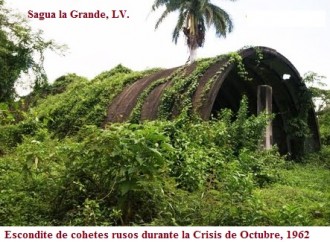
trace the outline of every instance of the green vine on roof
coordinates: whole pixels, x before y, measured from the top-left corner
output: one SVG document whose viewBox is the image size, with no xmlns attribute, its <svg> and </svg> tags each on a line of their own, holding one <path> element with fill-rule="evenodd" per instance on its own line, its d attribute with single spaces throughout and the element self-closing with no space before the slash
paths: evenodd
<svg viewBox="0 0 330 242">
<path fill-rule="evenodd" d="M 241 55 L 237 52 L 233 52 L 229 54 L 201 60 L 197 62 L 195 70 L 189 75 L 185 73 L 187 66 L 183 66 L 178 69 L 167 78 L 160 79 L 155 81 L 150 85 L 141 93 L 135 106 L 130 116 L 130 122 L 139 122 L 143 106 L 145 100 L 156 87 L 164 83 L 171 81 L 171 85 L 166 88 L 161 98 L 161 103 L 158 109 L 158 118 L 165 119 L 171 118 L 173 110 L 180 112 L 189 112 L 192 108 L 192 98 L 199 84 L 199 81 L 201 77 L 211 65 L 219 61 L 224 61 L 224 63 L 216 73 L 208 80 L 203 89 L 202 94 L 202 100 L 204 100 L 206 95 L 214 83 L 223 73 L 229 66 L 235 65 L 238 72 L 237 74 L 244 80 L 249 81 L 253 80 L 249 76 L 249 74 L 246 68 Z M 254 47 L 256 55 L 256 63 L 258 66 L 263 58 L 262 48 Z M 196 105 L 200 105 L 203 102 L 201 102 Z"/>
<path fill-rule="evenodd" d="M 186 92 L 183 93 L 181 97 L 181 102 L 176 102 L 181 105 L 180 108 L 182 110 L 185 112 L 188 112 L 192 110 L 192 100 L 193 96 L 197 89 L 199 85 L 199 81 L 201 77 L 207 70 L 212 65 L 219 61 L 219 57 L 215 57 L 217 58 L 213 58 L 203 63 L 199 66 L 200 67 L 195 68 L 200 70 L 196 70 L 196 75 L 192 76 L 192 80 Z"/>
<path fill-rule="evenodd" d="M 251 81 L 252 79 L 248 77 L 248 73 L 243 62 L 243 58 L 240 56 L 238 52 L 233 52 L 227 55 L 222 55 L 218 57 L 218 59 L 223 60 L 227 58 L 228 59 L 220 68 L 215 74 L 212 78 L 211 77 L 207 83 L 206 83 L 204 88 L 203 91 L 202 98 L 209 91 L 214 83 L 220 76 L 230 65 L 235 64 L 237 65 L 238 69 L 238 74 L 242 79 L 247 81 Z M 262 55 L 257 55 L 260 56 Z"/>
<path fill-rule="evenodd" d="M 206 95 L 209 91 L 214 83 L 220 76 L 223 72 L 230 64 L 228 61 L 224 63 L 226 64 L 221 65 L 221 68 L 208 80 L 204 86 L 203 90 L 202 91 L 201 98 L 196 108 L 197 110 L 200 109 L 203 100 L 204 102 Z M 217 57 L 218 61 L 221 61 L 228 57 L 227 55 L 222 55 Z"/>
<path fill-rule="evenodd" d="M 106 117 L 107 113 L 107 108 L 112 99 L 117 95 L 128 85 L 139 79 L 143 78 L 145 74 L 141 72 L 134 72 L 132 71 L 127 73 L 123 72 L 109 71 L 100 75 L 92 81 L 77 76 L 68 86 L 65 92 L 54 95 L 49 95 L 46 99 L 40 100 L 38 106 L 30 110 L 30 112 L 35 112 L 33 116 L 45 124 L 48 129 L 55 132 L 59 137 L 63 137 L 75 134 L 78 131 L 85 125 L 95 125 L 100 126 Z M 52 102 L 52 106 L 48 104 Z M 33 122 L 32 118 L 29 122 Z"/>
<path fill-rule="evenodd" d="M 252 81 L 252 78 L 250 78 L 247 70 L 246 69 L 245 65 L 244 65 L 242 56 L 237 52 L 233 52 L 228 54 L 229 60 L 229 64 L 236 64 L 236 66 L 238 70 L 237 74 L 244 80 L 247 81 Z"/>
<path fill-rule="evenodd" d="M 185 67 L 186 66 L 181 66 L 183 67 L 179 68 L 166 78 L 162 78 L 157 80 L 152 83 L 142 92 L 138 98 L 137 103 L 134 108 L 130 116 L 130 122 L 134 123 L 138 123 L 140 121 L 143 104 L 144 104 L 146 99 L 153 90 L 160 85 L 165 83 L 169 81 L 179 74 L 181 74 Z"/>
<path fill-rule="evenodd" d="M 186 76 L 183 75 L 177 76 L 172 80 L 173 85 L 166 89 L 162 95 L 161 104 L 158 110 L 158 114 L 159 118 L 163 119 L 167 119 L 171 117 L 172 111 L 175 106 L 181 111 L 184 105 L 188 105 L 191 101 L 191 97 L 194 92 L 198 86 L 199 79 L 205 72 L 216 60 L 215 58 L 208 59 L 204 59 L 197 62 L 196 61 L 197 65 L 193 72 L 190 75 Z"/>
<path fill-rule="evenodd" d="M 233 52 L 226 55 L 222 55 L 218 57 L 218 59 L 224 61 L 224 65 L 223 63 L 220 68 L 206 83 L 204 87 L 202 92 L 200 101 L 197 107 L 196 108 L 197 110 L 201 108 L 202 102 L 204 101 L 207 94 L 210 90 L 214 84 L 224 72 L 227 68 L 233 64 L 237 64 L 236 65 L 238 69 L 238 74 L 243 80 L 248 81 L 252 81 L 252 78 L 249 77 L 249 74 L 243 62 L 243 59 L 238 52 Z M 255 47 L 247 46 L 242 49 L 253 48 L 255 48 L 254 49 L 256 53 L 256 64 L 259 66 L 264 57 L 261 48 L 257 47 Z"/>
<path fill-rule="evenodd" d="M 261 48 L 259 47 L 253 47 L 256 53 L 256 63 L 258 67 L 261 63 L 261 62 L 264 58 L 264 56 Z"/>
<path fill-rule="evenodd" d="M 175 93 L 178 88 L 179 90 L 178 86 L 180 86 L 180 80 L 184 80 L 184 76 L 186 75 L 186 70 L 184 70 L 188 67 L 186 65 L 181 67 L 180 70 L 171 80 L 172 83 L 174 83 L 173 85 L 166 89 L 165 90 L 163 94 L 161 99 L 161 103 L 159 107 L 158 108 L 158 117 L 160 118 L 167 119 L 169 116 L 172 109 L 174 103 L 174 99 L 173 96 L 177 93 Z"/>
<path fill-rule="evenodd" d="M 137 103 L 134 108 L 130 116 L 130 122 L 133 123 L 139 123 L 141 116 L 142 109 L 144 102 L 150 93 L 157 87 L 162 84 L 166 82 L 168 80 L 165 78 L 161 78 L 163 79 L 159 79 L 154 82 L 143 91 L 138 98 Z"/>
</svg>

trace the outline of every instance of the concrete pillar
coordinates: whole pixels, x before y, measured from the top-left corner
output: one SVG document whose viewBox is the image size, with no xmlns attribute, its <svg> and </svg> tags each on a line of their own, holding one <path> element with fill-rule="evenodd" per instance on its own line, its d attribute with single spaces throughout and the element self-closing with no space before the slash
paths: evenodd
<svg viewBox="0 0 330 242">
<path fill-rule="evenodd" d="M 272 114 L 272 87 L 267 85 L 260 85 L 259 87 L 258 85 L 257 102 L 257 110 L 258 114 L 264 112 L 268 114 Z M 262 145 L 263 148 L 267 150 L 272 148 L 273 141 L 272 128 L 272 122 L 270 121 L 267 126 L 266 129 Z"/>
</svg>

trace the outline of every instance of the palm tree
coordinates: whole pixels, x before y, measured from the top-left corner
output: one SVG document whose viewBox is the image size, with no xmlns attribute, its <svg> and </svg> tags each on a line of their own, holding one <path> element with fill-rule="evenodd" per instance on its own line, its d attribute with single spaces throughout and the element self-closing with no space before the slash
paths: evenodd
<svg viewBox="0 0 330 242">
<path fill-rule="evenodd" d="M 156 0 L 152 6 L 152 10 L 154 11 L 159 8 L 165 6 L 165 9 L 155 25 L 155 29 L 157 29 L 164 19 L 172 12 L 179 11 L 178 20 L 173 32 L 172 39 L 176 44 L 182 30 L 184 34 L 190 53 L 190 62 L 194 62 L 196 57 L 196 49 L 204 45 L 205 37 L 206 27 L 214 26 L 218 37 L 226 37 L 226 34 L 232 31 L 233 27 L 232 21 L 229 15 L 226 11 L 210 2 L 210 0 Z"/>
</svg>

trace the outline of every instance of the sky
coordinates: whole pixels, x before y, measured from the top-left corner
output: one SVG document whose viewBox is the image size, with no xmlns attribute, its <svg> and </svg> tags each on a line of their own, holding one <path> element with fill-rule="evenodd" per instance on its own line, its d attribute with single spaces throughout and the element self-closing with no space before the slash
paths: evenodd
<svg viewBox="0 0 330 242">
<path fill-rule="evenodd" d="M 142 70 L 155 67 L 168 68 L 182 65 L 187 61 L 189 53 L 182 34 L 176 46 L 172 41 L 172 34 L 177 15 L 172 13 L 155 31 L 155 23 L 161 14 L 161 10 L 152 12 L 151 7 L 154 0 L 19 0 L 6 0 L 8 6 L 17 10 L 27 17 L 30 10 L 34 13 L 47 12 L 54 12 L 57 18 L 41 20 L 37 18 L 29 18 L 29 24 L 34 30 L 43 29 L 45 39 L 54 39 L 57 43 L 67 45 L 69 49 L 64 56 L 49 52 L 46 52 L 45 67 L 50 82 L 67 73 L 75 73 L 90 79 L 102 72 L 121 64 L 134 70 Z M 275 49 L 291 61 L 301 75 L 309 71 L 315 72 L 326 77 L 325 81 L 330 88 L 330 0 L 239 0 L 235 1 L 223 0 L 211 0 L 230 14 L 234 24 L 234 30 L 224 38 L 217 38 L 212 28 L 207 32 L 205 46 L 198 50 L 198 58 L 210 57 L 230 52 L 236 51 L 245 46 L 265 46 Z M 109 15 L 110 19 L 98 19 L 58 18 L 59 11 L 70 13 L 73 10 L 81 12 L 94 12 L 98 10 Z M 114 9 L 116 16 L 120 16 L 119 10 L 126 10 L 124 18 L 111 18 Z"/>
</svg>

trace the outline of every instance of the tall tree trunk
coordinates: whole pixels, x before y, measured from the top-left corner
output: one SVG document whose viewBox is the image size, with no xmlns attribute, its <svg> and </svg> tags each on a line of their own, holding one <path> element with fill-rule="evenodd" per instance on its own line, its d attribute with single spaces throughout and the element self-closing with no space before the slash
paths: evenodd
<svg viewBox="0 0 330 242">
<path fill-rule="evenodd" d="M 197 57 L 197 47 L 189 47 L 189 57 L 190 63 L 194 63 L 196 61 Z"/>
<path fill-rule="evenodd" d="M 197 21 L 195 17 L 196 16 L 191 15 L 190 14 L 188 23 L 189 34 L 187 38 L 187 43 L 189 48 L 190 56 L 189 55 L 190 63 L 196 62 L 195 61 L 197 57 L 197 50 L 198 46 L 197 41 Z"/>
</svg>

